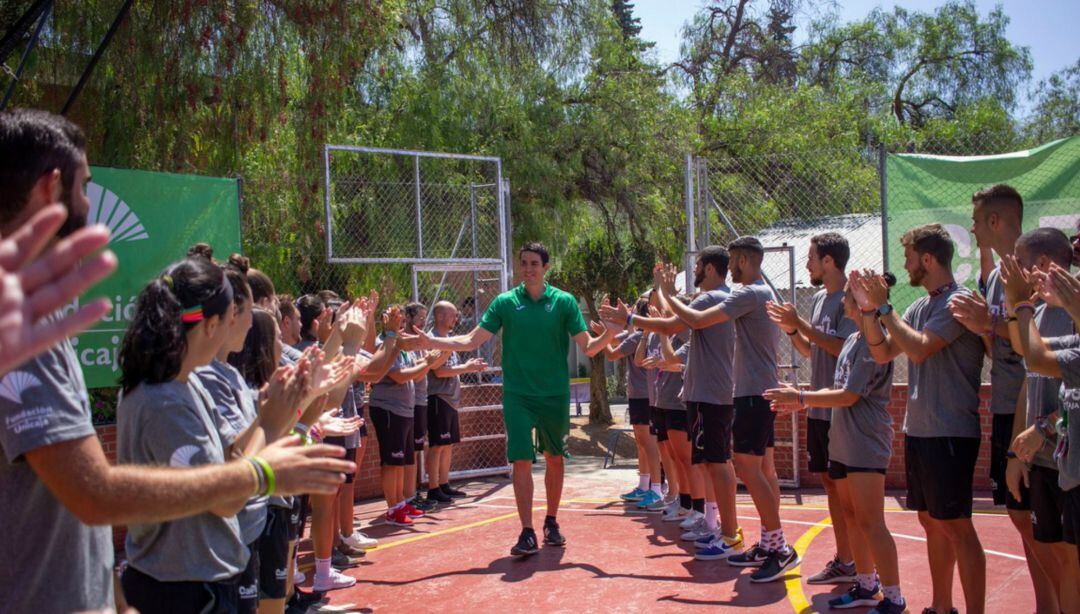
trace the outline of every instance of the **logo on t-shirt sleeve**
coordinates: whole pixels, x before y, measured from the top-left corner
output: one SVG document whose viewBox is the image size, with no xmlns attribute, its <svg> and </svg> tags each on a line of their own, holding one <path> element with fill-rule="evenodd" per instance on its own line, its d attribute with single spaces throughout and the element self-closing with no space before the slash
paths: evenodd
<svg viewBox="0 0 1080 614">
<path fill-rule="evenodd" d="M 195 455 L 199 453 L 200 449 L 197 445 L 182 445 L 174 451 L 170 457 L 169 465 L 173 467 L 191 467 L 191 462 Z"/>
<path fill-rule="evenodd" d="M 34 374 L 24 371 L 13 371 L 4 377 L 0 384 L 0 396 L 9 400 L 18 405 L 23 405 L 22 395 L 26 391 L 35 387 L 42 386 L 40 381 Z"/>
</svg>

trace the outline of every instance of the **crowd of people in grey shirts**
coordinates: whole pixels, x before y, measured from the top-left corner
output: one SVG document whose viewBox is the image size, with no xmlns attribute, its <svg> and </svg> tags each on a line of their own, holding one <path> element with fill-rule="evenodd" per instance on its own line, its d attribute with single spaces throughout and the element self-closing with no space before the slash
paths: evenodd
<svg viewBox="0 0 1080 614">
<path fill-rule="evenodd" d="M 198 245 L 143 288 L 120 351 L 121 397 L 117 410 L 117 463 L 108 461 L 93 428 L 86 385 L 69 337 L 89 327 L 110 309 L 102 298 L 65 315 L 59 309 L 116 268 L 106 228 L 86 225 L 89 170 L 81 129 L 62 117 L 32 109 L 0 112 L 0 250 L 0 488 L 8 497 L 0 516 L 10 531 L 0 547 L 0 611 L 104 611 L 129 605 L 143 612 L 281 611 L 295 598 L 295 546 L 310 508 L 316 591 L 348 587 L 356 580 L 334 570 L 377 543 L 353 527 L 353 483 L 366 389 L 379 445 L 386 522 L 407 525 L 431 506 L 462 496 L 447 480 L 463 374 L 487 368 L 483 360 L 417 349 L 410 331 L 429 320 L 419 303 L 380 310 L 377 294 L 346 302 L 330 291 L 295 299 L 276 295 L 272 281 L 239 255 L 218 263 L 207 245 Z M 851 251 L 844 237 L 831 233 L 814 236 L 806 259 L 811 282 L 819 287 L 808 320 L 777 299 L 762 277 L 763 245 L 750 236 L 696 255 L 693 297 L 677 293 L 674 266 L 656 265 L 653 290 L 632 305 L 604 303 L 594 329 L 626 328 L 605 351 L 610 360 L 627 359 L 629 411 L 639 449 L 639 485 L 622 498 L 683 527 L 699 558 L 752 568 L 751 582 L 772 582 L 801 561 L 784 536 L 773 448 L 776 414 L 807 410 L 809 470 L 822 474 L 836 537 L 836 556 L 810 583 L 852 584 L 830 607 L 872 606 L 876 612 L 905 612 L 896 548 L 884 518 L 885 476 L 894 448 L 889 410 L 894 358 L 908 356 L 908 396 L 903 423 L 907 502 L 925 528 L 933 594 L 924 612 L 951 612 L 953 569 L 958 569 L 967 611 L 983 612 L 986 588 L 985 556 L 972 520 L 974 475 L 980 442 L 979 389 L 984 356 L 991 357 L 992 468 L 995 503 L 1003 504 L 1021 536 L 1039 611 L 1080 611 L 1080 456 L 1069 453 L 1069 440 L 1080 435 L 1080 398 L 1080 283 L 1070 270 L 1078 258 L 1077 239 L 1050 227 L 1023 232 L 1023 198 L 1007 185 L 993 185 L 973 195 L 973 231 L 984 254 L 979 294 L 957 285 L 952 272 L 953 242 L 937 223 L 913 228 L 902 236 L 908 282 L 927 291 L 900 316 L 889 303 L 891 274 L 846 269 Z M 811 362 L 811 382 L 802 388 L 778 381 L 777 348 L 783 335 Z M 762 523 L 757 544 L 745 544 L 736 514 L 736 477 L 744 483 Z M 432 310 L 433 336 L 450 335 L 459 316 L 453 304 L 439 302 Z M 125 563 L 116 583 L 111 525 L 126 525 Z M 429 480 L 426 497 L 417 490 L 416 460 L 426 442 Z"/>
</svg>

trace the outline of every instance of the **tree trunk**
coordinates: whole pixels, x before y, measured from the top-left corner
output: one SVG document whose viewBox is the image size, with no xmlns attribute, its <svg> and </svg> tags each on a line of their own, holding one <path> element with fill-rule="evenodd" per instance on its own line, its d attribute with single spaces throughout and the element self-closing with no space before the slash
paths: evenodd
<svg viewBox="0 0 1080 614">
<path fill-rule="evenodd" d="M 611 413 L 607 394 L 605 370 L 605 357 L 602 351 L 590 359 L 590 391 L 589 424 L 606 426 L 614 423 Z M 591 320 L 599 320 L 598 313 L 593 297 L 589 293 L 585 293 L 584 298 Z"/>
</svg>

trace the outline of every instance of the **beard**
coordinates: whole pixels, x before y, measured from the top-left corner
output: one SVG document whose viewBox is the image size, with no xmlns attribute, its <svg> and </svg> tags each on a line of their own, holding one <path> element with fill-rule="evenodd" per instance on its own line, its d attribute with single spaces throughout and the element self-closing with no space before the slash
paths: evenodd
<svg viewBox="0 0 1080 614">
<path fill-rule="evenodd" d="M 695 287 L 700 287 L 703 282 L 705 278 L 705 271 L 700 271 L 702 272 L 695 273 L 694 282 Z"/>
<path fill-rule="evenodd" d="M 914 271 L 909 272 L 909 281 L 910 285 L 914 287 L 918 287 L 922 285 L 922 282 L 926 274 L 926 269 L 921 265 Z"/>
<path fill-rule="evenodd" d="M 81 229 L 87 225 L 87 212 L 81 211 L 76 211 L 73 198 L 72 189 L 65 189 L 62 197 L 68 216 L 63 224 L 57 232 L 58 238 L 64 238 Z"/>
<path fill-rule="evenodd" d="M 813 287 L 821 287 L 823 284 L 823 277 L 816 277 L 810 276 L 810 282 Z"/>
</svg>

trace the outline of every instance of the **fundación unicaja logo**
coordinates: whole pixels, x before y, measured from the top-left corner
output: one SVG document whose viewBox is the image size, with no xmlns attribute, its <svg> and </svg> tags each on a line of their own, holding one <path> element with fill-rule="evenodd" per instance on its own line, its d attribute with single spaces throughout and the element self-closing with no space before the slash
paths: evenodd
<svg viewBox="0 0 1080 614">
<path fill-rule="evenodd" d="M 87 187 L 87 195 L 90 202 L 88 217 L 88 224 L 102 224 L 108 227 L 111 233 L 110 243 L 139 241 L 149 239 L 148 233 L 136 214 L 132 211 L 130 207 L 113 192 L 96 183 L 91 182 Z"/>
</svg>

